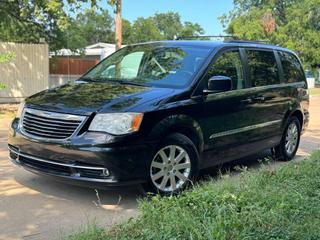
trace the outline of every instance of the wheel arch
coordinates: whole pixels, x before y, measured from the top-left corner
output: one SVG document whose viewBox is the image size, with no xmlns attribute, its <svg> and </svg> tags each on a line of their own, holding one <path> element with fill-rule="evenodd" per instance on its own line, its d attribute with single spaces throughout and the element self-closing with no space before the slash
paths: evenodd
<svg viewBox="0 0 320 240">
<path fill-rule="evenodd" d="M 195 119 L 190 116 L 183 114 L 179 114 L 177 115 L 172 115 L 165 118 L 158 122 L 153 128 L 149 135 L 149 138 L 158 140 L 162 140 L 169 135 L 173 133 L 179 133 L 184 135 L 190 139 L 193 142 L 197 149 L 199 154 L 203 151 L 204 144 L 203 135 L 201 128 L 199 124 Z"/>
<path fill-rule="evenodd" d="M 302 112 L 300 109 L 296 109 L 292 111 L 288 111 L 286 115 L 285 120 L 283 123 L 282 128 L 284 132 L 285 126 L 286 126 L 288 122 L 291 117 L 297 117 L 298 121 L 299 119 L 301 130 L 303 127 L 304 121 L 304 117 Z"/>
<path fill-rule="evenodd" d="M 301 129 L 303 127 L 304 117 L 302 111 L 298 110 L 294 111 L 291 115 L 291 117 L 294 116 L 298 118 L 296 119 L 298 119 L 300 123 L 300 124 Z"/>
</svg>

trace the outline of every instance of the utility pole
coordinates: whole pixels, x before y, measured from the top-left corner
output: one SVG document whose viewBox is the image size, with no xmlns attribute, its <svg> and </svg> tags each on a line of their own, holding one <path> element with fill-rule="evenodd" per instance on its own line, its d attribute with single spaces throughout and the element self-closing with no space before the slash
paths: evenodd
<svg viewBox="0 0 320 240">
<path fill-rule="evenodd" d="M 116 50 L 120 49 L 122 46 L 122 18 L 121 14 L 122 10 L 122 0 L 116 0 L 114 1 L 115 7 L 115 36 L 116 46 Z"/>
</svg>

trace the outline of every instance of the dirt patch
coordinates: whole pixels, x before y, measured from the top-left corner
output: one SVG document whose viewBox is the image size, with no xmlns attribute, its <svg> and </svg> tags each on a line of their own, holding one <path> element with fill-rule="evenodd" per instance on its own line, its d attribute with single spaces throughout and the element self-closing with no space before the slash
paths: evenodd
<svg viewBox="0 0 320 240">
<path fill-rule="evenodd" d="M 10 119 L 14 118 L 18 109 L 19 105 L 20 104 L 0 104 L 0 119 Z"/>
</svg>

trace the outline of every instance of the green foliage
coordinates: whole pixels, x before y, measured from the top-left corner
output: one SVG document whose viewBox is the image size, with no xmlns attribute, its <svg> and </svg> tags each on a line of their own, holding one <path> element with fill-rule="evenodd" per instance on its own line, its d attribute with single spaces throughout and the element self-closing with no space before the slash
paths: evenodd
<svg viewBox="0 0 320 240">
<path fill-rule="evenodd" d="M 127 223 L 119 225 L 105 233 L 101 228 L 97 229 L 97 236 L 88 239 L 227 239 L 241 240 L 290 239 L 320 239 L 320 152 L 318 151 L 308 159 L 298 162 L 293 162 L 274 170 L 265 165 L 261 170 L 250 172 L 245 169 L 239 177 L 222 177 L 222 179 L 206 183 L 196 187 L 191 191 L 187 191 L 176 197 L 168 197 L 162 198 L 157 196 L 148 201 L 144 200 L 140 202 L 141 215 L 136 219 L 131 219 Z M 82 239 L 80 233 L 69 238 L 73 240 Z"/>
<path fill-rule="evenodd" d="M 221 17 L 221 22 L 227 27 L 226 32 L 242 39 L 253 40 L 268 40 L 272 43 L 277 44 L 292 49 L 298 53 L 306 67 L 316 67 L 320 66 L 320 51 L 318 47 L 320 44 L 320 7 L 319 0 L 292 0 L 288 1 L 272 0 L 234 0 L 235 8 L 229 13 Z M 276 26 L 274 31 L 267 31 L 263 24 L 263 18 L 267 12 L 270 12 L 275 21 Z"/>
<path fill-rule="evenodd" d="M 198 24 L 196 23 L 188 22 L 182 23 L 181 20 L 179 13 L 170 11 L 166 13 L 156 13 L 152 18 L 156 25 L 159 31 L 163 36 L 164 39 L 171 40 L 175 38 L 176 37 L 188 37 L 203 34 L 204 32 L 203 28 Z"/>
<path fill-rule="evenodd" d="M 94 44 L 100 42 L 114 42 L 113 19 L 107 10 L 99 9 L 94 7 L 80 12 L 76 15 L 75 19 L 71 18 L 70 17 L 68 26 L 63 32 L 63 36 L 64 46 L 62 47 L 74 50 L 81 49 L 89 45 Z"/>
<path fill-rule="evenodd" d="M 180 15 L 175 12 L 168 12 L 166 13 L 157 13 L 153 16 L 147 18 L 139 17 L 132 23 L 125 19 L 122 20 L 123 40 L 123 44 L 129 44 L 141 42 L 172 39 L 176 36 L 191 36 L 205 33 L 203 29 L 199 24 L 190 22 L 182 23 Z M 107 42 L 111 43 L 114 42 L 114 25 L 113 20 L 107 10 L 92 8 L 78 14 L 75 19 L 69 18 L 69 25 L 63 34 L 65 43 L 63 47 L 73 50 L 85 47 L 85 46 L 99 42 Z"/>
<path fill-rule="evenodd" d="M 97 6 L 95 0 L 83 0 L 79 1 L 73 0 L 59 0 L 49 1 L 37 0 L 23 1 L 19 0 L 5 1 L 0 1 L 0 41 L 5 41 L 38 43 L 42 37 L 48 43 L 51 51 L 67 48 L 72 50 L 83 49 L 85 46 L 99 42 L 105 42 L 114 43 L 115 39 L 114 34 L 114 19 L 107 10 Z M 199 24 L 188 22 L 182 23 L 180 15 L 175 12 L 169 12 L 165 13 L 158 13 L 148 18 L 138 18 L 132 24 L 123 18 L 123 43 L 127 44 L 155 40 L 174 39 L 175 36 L 185 36 L 198 35 L 204 33 L 203 29 Z M 91 2 L 91 8 L 87 9 L 83 9 L 83 3 Z M 108 3 L 115 7 L 116 0 L 110 0 Z"/>
<path fill-rule="evenodd" d="M 67 28 L 69 19 L 65 10 L 66 5 L 72 11 L 80 7 L 82 2 L 91 2 L 92 6 L 96 4 L 96 0 L 83 0 L 79 1 L 73 0 L 54 0 L 50 1 L 36 0 L 12 0 L 8 1 L 0 1 L 0 40 L 5 41 L 24 42 L 39 43 L 40 38 L 44 38 L 49 44 L 51 49 L 59 49 L 64 42 L 61 42 L 62 36 L 62 31 Z"/>
<path fill-rule="evenodd" d="M 127 19 L 122 19 L 122 30 L 123 44 L 130 44 L 133 40 L 131 36 L 133 35 L 132 23 L 131 25 L 130 21 L 126 20 Z"/>
<path fill-rule="evenodd" d="M 158 30 L 163 36 L 166 39 L 174 39 L 174 37 L 180 33 L 183 27 L 179 13 L 170 11 L 166 13 L 156 13 L 152 18 Z"/>
<path fill-rule="evenodd" d="M 13 60 L 16 56 L 17 55 L 13 52 L 6 52 L 8 53 L 0 54 L 0 64 L 4 64 L 9 62 Z M 7 86 L 4 83 L 0 82 L 0 90 L 5 88 Z"/>
<path fill-rule="evenodd" d="M 13 52 L 6 52 L 8 53 L 0 54 L 0 64 L 8 63 L 9 62 L 13 60 L 16 56 L 17 55 Z"/>
<path fill-rule="evenodd" d="M 152 18 L 144 18 L 140 17 L 133 23 L 132 28 L 132 33 L 128 42 L 133 43 L 150 41 L 151 40 L 163 40 L 164 38 L 162 34 L 161 34 Z M 125 38 L 123 42 L 126 42 Z"/>
<path fill-rule="evenodd" d="M 6 85 L 4 83 L 0 82 L 0 90 L 6 88 Z"/>
<path fill-rule="evenodd" d="M 183 37 L 187 37 L 194 36 L 203 35 L 205 33 L 204 30 L 199 24 L 190 22 L 185 22 L 183 28 L 180 30 L 179 35 L 179 36 Z"/>
<path fill-rule="evenodd" d="M 94 223 L 90 225 L 89 225 L 78 233 L 72 236 L 70 236 L 69 240 L 101 240 L 105 239 L 105 230 L 99 227 Z"/>
<path fill-rule="evenodd" d="M 179 36 L 184 37 L 193 36 L 197 35 L 204 34 L 204 30 L 199 24 L 190 22 L 186 22 L 182 23 L 179 13 L 170 11 L 166 13 L 156 13 L 155 15 L 148 18 L 143 18 L 141 17 L 134 21 L 130 30 L 127 22 L 124 26 L 123 33 L 123 39 L 125 44 L 143 42 L 149 41 L 166 40 L 172 40 Z M 126 33 L 129 29 L 130 34 Z"/>
</svg>

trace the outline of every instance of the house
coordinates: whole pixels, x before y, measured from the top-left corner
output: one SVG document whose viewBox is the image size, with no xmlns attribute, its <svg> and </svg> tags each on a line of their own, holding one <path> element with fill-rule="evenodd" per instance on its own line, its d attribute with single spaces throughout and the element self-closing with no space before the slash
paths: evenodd
<svg viewBox="0 0 320 240">
<path fill-rule="evenodd" d="M 50 66 L 49 70 L 50 74 L 49 81 L 49 87 L 53 87 L 58 86 L 77 79 L 83 74 L 102 60 L 114 52 L 115 52 L 115 44 L 103 43 L 100 42 L 86 47 L 82 50 L 74 51 L 69 50 L 71 49 L 61 49 L 54 52 L 50 52 Z"/>
<path fill-rule="evenodd" d="M 50 55 L 52 57 L 62 57 L 79 58 L 89 60 L 101 60 L 108 56 L 114 52 L 115 52 L 115 45 L 113 44 L 99 42 L 95 44 L 87 46 L 83 51 L 81 55 L 82 50 L 79 49 L 78 51 L 74 52 L 69 49 L 61 49 L 55 52 L 51 52 Z"/>
</svg>

